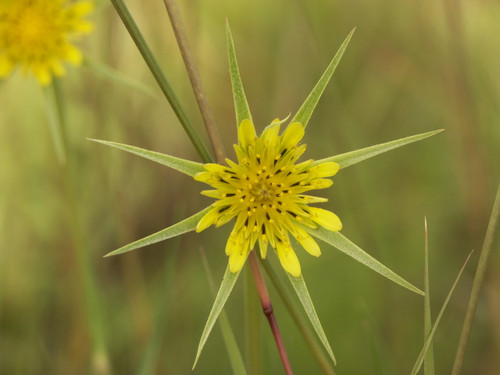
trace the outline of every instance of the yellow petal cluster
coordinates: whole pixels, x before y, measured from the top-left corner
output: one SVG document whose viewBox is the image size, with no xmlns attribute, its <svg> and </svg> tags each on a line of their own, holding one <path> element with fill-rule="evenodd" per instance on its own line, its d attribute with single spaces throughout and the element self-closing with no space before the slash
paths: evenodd
<svg viewBox="0 0 500 375">
<path fill-rule="evenodd" d="M 50 83 L 53 76 L 61 76 L 65 74 L 64 62 L 68 62 L 78 66 L 82 60 L 82 53 L 72 44 L 80 35 L 88 33 L 92 30 L 92 24 L 83 18 L 93 9 L 93 3 L 89 1 L 47 0 L 0 0 L 0 78 L 7 76 L 18 66 L 24 74 L 33 73 L 41 85 L 46 85 Z"/>
<path fill-rule="evenodd" d="M 232 272 L 236 272 L 241 269 L 249 253 L 258 241 L 262 258 L 266 257 L 268 245 L 275 249 L 283 268 L 293 276 L 300 276 L 301 272 L 300 264 L 290 242 L 290 234 L 310 255 L 317 256 L 321 254 L 318 244 L 303 228 L 303 226 L 314 228 L 321 226 L 332 231 L 339 231 L 342 227 L 340 219 L 332 212 L 309 205 L 313 203 L 325 202 L 326 199 L 303 194 L 311 190 L 327 188 L 334 183 L 328 178 L 336 174 L 340 166 L 332 161 L 314 165 L 313 160 L 296 163 L 306 149 L 306 145 L 298 145 L 304 135 L 304 128 L 301 123 L 292 122 L 280 136 L 280 120 L 274 120 L 258 138 L 253 123 L 247 119 L 240 124 L 238 131 L 239 144 L 234 146 L 236 152 L 238 164 L 226 158 L 227 165 L 205 164 L 205 171 L 196 175 L 195 179 L 215 188 L 201 193 L 217 200 L 212 205 L 212 209 L 199 221 L 197 228 L 198 233 L 211 225 L 220 226 L 235 218 L 235 224 L 226 245 L 226 253 L 229 257 L 229 265 Z"/>
</svg>

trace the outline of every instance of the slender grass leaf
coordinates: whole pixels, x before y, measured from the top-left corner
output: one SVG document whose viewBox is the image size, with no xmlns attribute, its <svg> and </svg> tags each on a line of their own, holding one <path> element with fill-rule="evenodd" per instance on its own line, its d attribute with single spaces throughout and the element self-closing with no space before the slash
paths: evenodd
<svg viewBox="0 0 500 375">
<path fill-rule="evenodd" d="M 422 349 L 411 372 L 411 375 L 416 375 L 418 372 L 421 366 L 427 351 L 432 342 L 433 338 L 441 319 L 444 312 L 452 295 L 471 256 L 473 252 L 473 250 L 467 258 L 464 264 L 460 270 L 448 294 L 438 315 L 429 335 L 427 337 L 425 341 Z"/>
<path fill-rule="evenodd" d="M 195 230 L 198 223 L 201 219 L 212 207 L 208 207 L 200 212 L 182 221 L 160 231 L 122 247 L 107 254 L 106 257 L 117 255 L 153 244 L 191 231 Z"/>
<path fill-rule="evenodd" d="M 103 77 L 104 78 L 135 90 L 139 91 L 152 97 L 159 100 L 159 96 L 149 87 L 141 83 L 130 78 L 110 67 L 102 63 L 97 62 L 85 57 L 83 62 L 84 66 Z"/>
<path fill-rule="evenodd" d="M 223 279 L 210 313 L 202 334 L 200 340 L 195 360 L 193 366 L 193 371 L 196 366 L 202 351 L 211 332 L 213 327 L 225 304 L 236 282 L 241 271 L 235 272 L 237 273 L 232 273 L 228 265 L 225 272 Z"/>
<path fill-rule="evenodd" d="M 425 263 L 424 267 L 424 290 L 425 294 L 424 299 L 424 339 L 429 336 L 432 329 L 431 307 L 430 302 L 429 266 L 428 268 L 429 261 L 428 258 L 428 234 L 427 219 L 425 218 L 424 222 L 424 226 L 425 230 L 424 235 L 425 239 L 424 250 Z M 434 360 L 434 354 L 433 345 L 431 342 L 427 351 L 424 357 L 424 375 L 435 375 Z"/>
<path fill-rule="evenodd" d="M 376 272 L 398 284 L 408 289 L 421 295 L 424 295 L 424 292 L 417 288 L 371 256 L 338 232 L 333 232 L 321 227 L 314 229 L 304 226 L 303 227 L 304 229 L 314 236 L 328 243 Z"/>
<path fill-rule="evenodd" d="M 499 184 L 491 213 L 491 214 L 476 270 L 474 279 L 465 317 L 462 328 L 452 371 L 451 375 L 459 375 L 461 371 L 466 348 L 475 314 L 482 285 L 487 269 L 489 255 L 491 251 L 500 216 L 500 186 Z"/>
<path fill-rule="evenodd" d="M 125 151 L 142 157 L 156 162 L 174 169 L 190 176 L 193 176 L 198 173 L 205 171 L 203 164 L 179 158 L 165 154 L 148 150 L 141 148 L 119 143 L 94 139 L 88 139 L 90 140 L 99 143 Z"/>
<path fill-rule="evenodd" d="M 327 338 L 315 309 L 304 280 L 302 276 L 295 277 L 287 273 L 287 275 L 309 318 L 319 338 L 326 350 L 330 356 L 334 364 L 336 364 L 336 360 L 331 347 Z"/>
<path fill-rule="evenodd" d="M 226 32 L 228 53 L 229 59 L 231 83 L 232 87 L 235 108 L 237 124 L 239 126 L 243 120 L 248 119 L 252 122 L 252 118 L 244 90 L 240 74 L 235 51 L 234 44 L 228 21 L 226 21 Z"/>
<path fill-rule="evenodd" d="M 413 142 L 419 141 L 444 131 L 443 129 L 433 131 L 419 134 L 384 143 L 353 151 L 318 160 L 312 163 L 312 166 L 326 162 L 335 162 L 339 164 L 341 168 L 345 168 L 349 166 L 370 158 L 386 152 Z"/>
<path fill-rule="evenodd" d="M 292 119 L 289 123 L 298 122 L 302 123 L 305 128 L 315 108 L 325 89 L 337 67 L 346 49 L 355 30 L 354 28 L 346 38 L 333 58 L 326 70 L 321 77 L 294 117 Z"/>
<path fill-rule="evenodd" d="M 247 374 L 242 355 L 239 349 L 237 342 L 226 313 L 223 309 L 220 314 L 219 323 L 223 338 L 230 360 L 232 370 L 234 375 L 245 375 Z M 201 250 L 202 262 L 206 272 L 209 286 L 212 293 L 215 298 L 215 288 L 211 271 L 204 249 L 202 247 Z"/>
</svg>

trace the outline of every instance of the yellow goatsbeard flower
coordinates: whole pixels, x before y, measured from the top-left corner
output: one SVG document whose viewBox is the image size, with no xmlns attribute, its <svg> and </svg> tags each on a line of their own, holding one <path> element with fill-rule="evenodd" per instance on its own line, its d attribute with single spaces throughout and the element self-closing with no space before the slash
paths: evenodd
<svg viewBox="0 0 500 375">
<path fill-rule="evenodd" d="M 93 8 L 93 4 L 89 1 L 71 2 L 67 0 L 0 0 L 0 77 L 6 77 L 17 66 L 21 67 L 23 74 L 31 72 L 35 75 L 41 85 L 46 85 L 50 83 L 53 75 L 60 76 L 65 75 L 64 60 L 78 66 L 82 60 L 82 53 L 70 43 L 78 36 L 92 31 L 92 24 L 83 19 Z"/>
<path fill-rule="evenodd" d="M 229 265 L 232 272 L 238 272 L 242 267 L 249 253 L 258 241 L 262 259 L 266 256 L 268 244 L 275 249 L 284 269 L 292 275 L 297 277 L 301 275 L 300 264 L 290 242 L 289 233 L 293 236 L 307 252 L 314 256 L 321 255 L 319 246 L 311 236 L 303 229 L 304 225 L 315 229 L 319 225 L 331 231 L 340 231 L 342 225 L 338 216 L 327 210 L 309 206 L 310 203 L 324 202 L 328 199 L 304 195 L 306 191 L 330 187 L 334 182 L 326 178 L 335 175 L 340 167 L 336 162 L 327 162 L 313 165 L 313 159 L 295 164 L 306 149 L 306 145 L 297 145 L 304 135 L 304 126 L 297 122 L 292 122 L 280 136 L 280 122 L 276 120 L 264 130 L 261 136 L 257 137 L 253 123 L 247 119 L 239 125 L 239 145 L 235 145 L 238 164 L 226 158 L 227 166 L 216 164 L 205 164 L 206 171 L 196 175 L 195 179 L 211 185 L 215 190 L 202 191 L 202 194 L 218 199 L 212 206 L 213 207 L 198 223 L 196 230 L 200 232 L 211 225 L 221 226 L 236 217 L 236 222 L 226 246 L 226 253 L 229 257 Z"/>
</svg>

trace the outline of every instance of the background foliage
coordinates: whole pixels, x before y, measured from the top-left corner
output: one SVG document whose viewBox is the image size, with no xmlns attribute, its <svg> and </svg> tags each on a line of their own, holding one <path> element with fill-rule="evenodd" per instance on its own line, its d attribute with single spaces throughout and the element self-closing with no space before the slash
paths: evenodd
<svg viewBox="0 0 500 375">
<path fill-rule="evenodd" d="M 204 82 L 229 155 L 236 136 L 224 35 L 225 18 L 231 23 L 244 84 L 258 131 L 272 120 L 295 112 L 349 31 L 357 25 L 357 31 L 311 122 L 306 137 L 308 157 L 318 158 L 443 127 L 444 133 L 338 173 L 334 187 L 326 192 L 329 207 L 342 218 L 344 234 L 408 280 L 423 286 L 423 216 L 429 221 L 431 299 L 436 313 L 469 251 L 481 247 L 499 176 L 500 145 L 500 51 L 496 43 L 500 30 L 500 5 L 493 1 L 468 1 L 459 6 L 452 0 L 403 2 L 394 0 L 364 1 L 188 1 L 179 2 Z M 228 260 L 223 252 L 225 237 L 212 230 L 186 236 L 117 257 L 102 259 L 103 254 L 195 213 L 210 201 L 198 194 L 202 186 L 188 177 L 154 163 L 89 142 L 86 138 L 108 139 L 195 160 L 199 159 L 111 6 L 101 1 L 94 15 L 95 31 L 82 46 L 89 60 L 101 62 L 152 88 L 153 97 L 104 78 L 90 68 L 72 69 L 62 84 L 68 103 L 70 158 L 76 167 L 80 218 L 102 300 L 105 332 L 111 367 L 116 374 L 136 373 L 146 362 L 154 374 L 189 374 L 202 327 L 212 303 L 199 251 L 203 245 L 217 283 Z M 85 294 L 68 222 L 62 170 L 52 147 L 43 106 L 42 93 L 35 80 L 17 74 L 0 85 L 0 372 L 6 374 L 89 373 L 91 352 Z M 336 354 L 339 374 L 408 374 L 422 345 L 423 299 L 393 284 L 325 245 L 320 260 L 298 253 L 313 300 Z M 497 374 L 500 367 L 500 257 L 497 238 L 467 353 L 464 374 Z M 199 130 L 204 131 L 162 1 L 129 0 L 128 5 Z M 435 337 L 436 374 L 450 372 L 478 255 L 472 259 Z M 276 315 L 296 373 L 317 373 L 314 361 L 272 287 Z M 230 369 L 220 333 L 215 329 L 195 373 L 228 373 Z M 226 307 L 241 348 L 244 343 L 243 283 L 239 282 Z M 270 333 L 263 321 L 265 374 L 283 371 Z M 160 353 L 151 363 L 143 359 L 153 341 Z"/>
</svg>

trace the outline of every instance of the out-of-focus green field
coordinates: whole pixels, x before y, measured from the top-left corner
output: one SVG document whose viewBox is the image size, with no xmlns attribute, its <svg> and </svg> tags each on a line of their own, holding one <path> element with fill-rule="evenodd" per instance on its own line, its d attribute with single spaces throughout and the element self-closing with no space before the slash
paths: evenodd
<svg viewBox="0 0 500 375">
<path fill-rule="evenodd" d="M 351 28 L 358 28 L 308 127 L 306 157 L 319 158 L 439 128 L 447 131 L 339 172 L 332 188 L 320 193 L 330 199 L 327 207 L 338 214 L 344 223 L 343 234 L 411 282 L 423 287 L 424 216 L 429 224 L 431 297 L 434 318 L 470 249 L 476 249 L 435 336 L 436 374 L 450 373 L 473 277 L 500 174 L 500 3 L 493 1 L 332 1 L 179 1 L 197 61 L 227 152 L 232 158 L 236 134 L 224 32 L 226 17 L 232 28 L 242 76 L 258 131 L 275 118 L 294 114 Z M 111 5 L 101 2 L 92 18 L 96 30 L 80 45 L 90 60 L 103 63 L 150 87 L 157 98 L 105 79 L 89 68 L 72 69 L 61 83 L 67 102 L 69 157 L 76 169 L 78 211 L 85 244 L 102 300 L 101 310 L 111 374 L 189 374 L 200 336 L 213 301 L 199 251 L 204 248 L 218 285 L 228 261 L 223 247 L 231 226 L 188 235 L 117 257 L 103 258 L 105 253 L 163 228 L 200 210 L 211 201 L 198 194 L 205 186 L 160 165 L 87 141 L 87 137 L 112 140 L 195 160 L 200 160 Z M 86 288 L 75 249 L 63 171 L 54 151 L 44 109 L 42 90 L 33 79 L 16 74 L 0 84 L 0 373 L 5 375 L 38 374 L 92 374 L 92 312 L 85 309 Z M 337 374 L 409 374 L 423 343 L 423 299 L 383 278 L 325 244 L 319 260 L 298 251 L 307 284 L 338 361 Z M 498 375 L 500 368 L 500 240 L 496 239 L 465 359 L 464 374 Z M 161 0 L 129 1 L 128 5 L 199 132 L 205 131 Z M 295 374 L 319 374 L 319 368 L 273 288 L 269 286 L 276 314 Z M 219 329 L 214 329 L 195 372 L 201 374 L 229 374 L 231 369 Z M 245 348 L 244 278 L 240 279 L 226 307 L 241 350 Z M 262 320 L 265 374 L 284 373 L 270 331 Z M 156 355 L 150 348 L 152 341 L 158 346 Z"/>
</svg>

